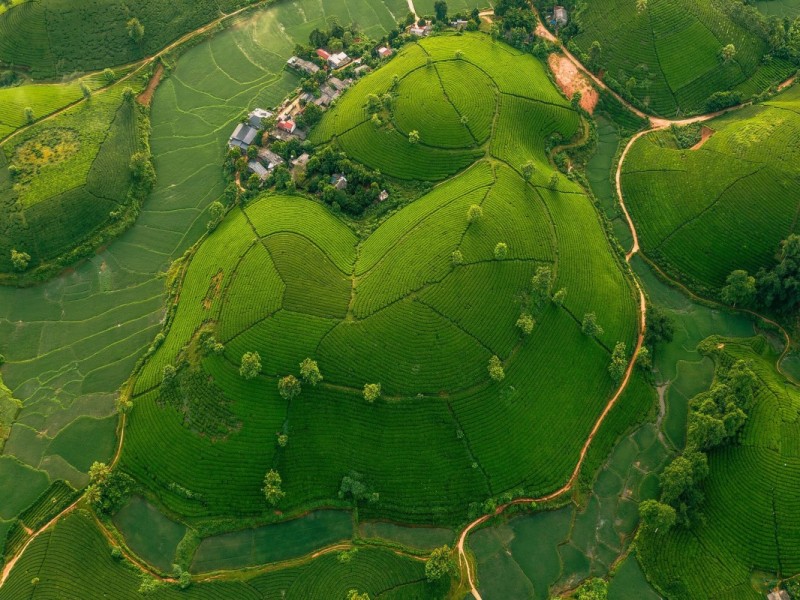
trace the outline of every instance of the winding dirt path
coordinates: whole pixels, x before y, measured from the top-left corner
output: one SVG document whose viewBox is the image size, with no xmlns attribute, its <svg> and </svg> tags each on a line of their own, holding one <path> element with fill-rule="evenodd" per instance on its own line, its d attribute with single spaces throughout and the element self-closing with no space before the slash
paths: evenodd
<svg viewBox="0 0 800 600">
<path fill-rule="evenodd" d="M 419 20 L 419 17 L 415 9 L 414 5 L 413 0 L 407 0 L 407 3 L 409 11 L 410 12 L 414 14 L 415 22 Z"/>
<path fill-rule="evenodd" d="M 476 586 L 472 567 L 466 552 L 466 541 L 471 532 L 493 517 L 501 514 L 510 506 L 522 504 L 541 504 L 558 498 L 570 492 L 577 481 L 590 446 L 603 423 L 627 387 L 634 369 L 637 355 L 643 344 L 646 325 L 646 298 L 638 280 L 634 276 L 633 280 L 639 294 L 639 331 L 636 345 L 620 385 L 599 416 L 583 445 L 578 460 L 568 481 L 560 488 L 546 495 L 535 498 L 519 498 L 498 507 L 492 513 L 479 517 L 467 525 L 459 536 L 457 546 L 459 566 L 465 574 L 469 589 L 475 600 L 483 600 Z M 629 110 L 638 116 L 649 121 L 650 127 L 634 135 L 627 143 L 620 157 L 615 174 L 616 189 L 620 204 L 633 239 L 632 247 L 625 257 L 627 264 L 640 249 L 637 231 L 625 204 L 621 184 L 622 169 L 629 150 L 636 141 L 648 133 L 675 125 L 683 125 L 707 121 L 723 114 L 743 108 L 747 103 L 712 113 L 679 120 L 671 120 L 650 116 L 630 104 L 590 71 L 568 50 L 562 46 L 561 51 L 578 69 L 600 88 L 608 92 Z M 184 35 L 157 53 L 144 59 L 141 64 L 115 83 L 129 79 L 151 63 L 185 42 L 212 29 L 227 19 L 270 0 L 262 0 L 257 3 L 223 15 L 206 25 Z M 32 534 L 16 555 L 5 564 L 0 579 L 0 588 L 4 584 L 22 554 L 37 537 L 75 509 L 84 496 L 80 496 L 77 500 Z M 785 329 L 774 321 L 750 310 L 737 309 L 752 315 L 777 328 L 783 335 L 786 342 L 784 350 L 777 362 L 778 372 L 791 381 L 795 380 L 781 370 L 780 364 L 790 349 L 791 338 Z M 53 118 L 85 100 L 81 99 L 29 125 L 22 127 L 0 141 L 0 145 L 33 125 Z M 664 277 L 679 287 L 690 297 L 708 303 L 721 304 L 698 296 L 683 285 L 668 276 L 644 256 L 642 257 Z M 146 564 L 125 552 L 126 558 L 143 571 L 167 582 L 175 579 L 160 577 Z M 119 442 L 111 466 L 118 462 L 123 446 L 126 417 L 123 413 L 120 428 Z M 536 30 L 537 35 L 552 42 L 557 42 L 557 38 L 542 25 L 540 20 Z M 116 543 L 112 535 L 95 516 L 101 532 L 110 541 Z M 316 551 L 310 558 L 338 549 L 337 545 Z M 779 85 L 778 90 L 784 89 L 796 81 L 794 75 Z M 480 16 L 488 22 L 493 11 L 483 11 Z M 409 11 L 417 14 L 412 0 L 407 0 Z M 113 85 L 94 92 L 103 93 Z M 156 85 L 159 77 L 154 77 Z"/>
<path fill-rule="evenodd" d="M 624 377 L 618 389 L 596 421 L 582 449 L 577 463 L 569 480 L 558 490 L 537 498 L 519 498 L 498 507 L 494 512 L 475 519 L 464 528 L 459 536 L 457 546 L 459 567 L 466 576 L 469 590 L 475 600 L 483 600 L 476 587 L 471 564 L 465 550 L 467 538 L 472 531 L 493 517 L 501 514 L 510 506 L 521 504 L 540 504 L 560 497 L 571 491 L 576 482 L 590 445 L 603 422 L 626 388 L 635 365 L 636 356 L 643 343 L 646 321 L 646 299 L 638 280 L 634 276 L 634 281 L 640 296 L 640 329 L 636 346 Z M 665 119 L 648 115 L 632 105 L 611 89 L 600 79 L 590 71 L 565 47 L 561 46 L 560 50 L 573 65 L 597 86 L 609 93 L 628 109 L 640 118 L 648 120 L 650 127 L 634 135 L 627 143 L 619 159 L 615 175 L 617 195 L 627 224 L 632 234 L 633 243 L 630 250 L 626 253 L 625 260 L 629 263 L 633 256 L 640 252 L 638 233 L 625 203 L 621 183 L 621 176 L 624 163 L 630 149 L 637 140 L 649 133 L 676 125 L 680 126 L 707 121 L 750 104 L 746 103 L 711 113 L 678 120 Z M 789 351 L 791 344 L 791 339 L 785 329 L 772 320 L 752 311 L 742 310 L 778 328 L 784 336 L 786 342 L 784 350 L 778 360 L 777 368 L 780 373 L 791 381 L 794 380 L 780 369 L 780 363 Z M 536 30 L 536 35 L 554 43 L 559 43 L 555 35 L 545 28 L 539 20 Z M 708 302 L 692 293 L 684 286 L 668 277 L 666 278 L 678 285 L 692 297 Z M 794 76 L 779 85 L 777 89 L 782 90 L 794 83 Z"/>
</svg>

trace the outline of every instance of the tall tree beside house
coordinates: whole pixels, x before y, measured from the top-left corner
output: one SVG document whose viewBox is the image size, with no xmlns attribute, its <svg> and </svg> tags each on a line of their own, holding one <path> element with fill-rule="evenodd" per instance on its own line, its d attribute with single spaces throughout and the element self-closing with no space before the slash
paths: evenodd
<svg viewBox="0 0 800 600">
<path fill-rule="evenodd" d="M 444 22 L 447 20 L 448 8 L 447 2 L 444 0 L 437 0 L 434 3 L 434 10 L 437 21 Z"/>
</svg>

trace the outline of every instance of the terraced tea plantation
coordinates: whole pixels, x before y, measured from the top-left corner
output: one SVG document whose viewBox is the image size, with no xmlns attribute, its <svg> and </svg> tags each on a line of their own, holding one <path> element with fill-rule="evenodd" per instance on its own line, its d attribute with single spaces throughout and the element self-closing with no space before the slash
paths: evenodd
<svg viewBox="0 0 800 600">
<path fill-rule="evenodd" d="M 541 185 L 552 178 L 543 145 L 554 132 L 568 140 L 580 131 L 579 117 L 549 83 L 539 62 L 487 37 L 440 37 L 411 45 L 386 67 L 365 78 L 323 120 L 313 140 L 335 135 L 344 147 L 397 171 L 411 167 L 418 178 L 445 176 L 430 155 L 451 151 L 425 143 L 427 107 L 403 101 L 407 80 L 415 81 L 414 92 L 445 106 L 452 119 L 437 131 L 469 139 L 461 172 L 386 220 L 363 240 L 322 205 L 301 197 L 267 195 L 232 213 L 196 250 L 184 275 L 178 307 L 165 340 L 137 376 L 121 464 L 171 511 L 195 522 L 228 515 L 264 518 L 272 512 L 262 493 L 264 473 L 273 468 L 281 474 L 285 496 L 278 505 L 285 513 L 336 501 L 344 477 L 355 477 L 380 500 L 362 505 L 362 512 L 414 522 L 455 522 L 465 517 L 468 505 L 510 491 L 538 494 L 558 488 L 570 476 L 584 439 L 616 386 L 607 372 L 610 350 L 619 340 L 633 348 L 637 331 L 636 304 L 631 286 L 606 241 L 592 205 L 577 186 L 560 176 L 554 189 Z M 396 112 L 420 131 L 421 143 L 411 144 L 398 125 L 382 131 L 363 119 L 362 100 L 387 86 L 398 75 Z M 475 132 L 462 125 L 457 111 L 442 94 L 459 69 L 484 72 L 481 93 L 489 118 L 473 108 Z M 299 365 L 307 357 L 317 361 L 324 379 L 316 386 L 304 384 L 298 396 L 279 393 L 278 379 L 299 374 Z M 247 380 L 238 374 L 244 354 L 253 352 L 260 356 L 259 376 Z M 554 279 L 541 299 L 532 292 L 531 278 L 544 267 Z M 596 339 L 581 333 L 581 319 L 592 311 L 604 330 Z M 211 335 L 225 347 L 222 355 L 202 354 L 200 337 Z M 537 320 L 529 337 L 515 325 L 523 312 Z M 487 368 L 495 356 L 505 371 L 502 381 L 492 381 Z M 358 147 L 335 127 L 368 132 Z M 373 402 L 366 401 L 361 389 L 377 382 L 382 394 Z M 561 307 L 546 297 L 561 287 L 569 291 Z M 537 166 L 530 184 L 519 173 L 529 159 Z M 402 161 L 390 151 L 394 146 L 406 148 Z M 508 245 L 505 255 L 495 253 L 498 242 Z M 280 433 L 289 435 L 285 447 L 276 443 Z M 178 371 L 165 385 L 165 369 Z M 495 121 L 493 135 L 482 122 Z"/>
<path fill-rule="evenodd" d="M 800 90 L 793 88 L 768 101 L 704 123 L 713 135 L 697 149 L 679 149 L 669 130 L 648 134 L 634 144 L 623 166 L 622 187 L 625 199 L 638 230 L 641 244 L 646 254 L 681 279 L 700 288 L 718 289 L 732 270 L 741 269 L 754 273 L 761 267 L 768 267 L 781 241 L 799 230 L 800 193 L 796 184 L 800 169 Z"/>
<path fill-rule="evenodd" d="M 800 482 L 800 456 L 798 452 L 800 395 L 796 387 L 789 385 L 774 369 L 774 356 L 763 338 L 736 340 L 713 338 L 712 342 L 717 349 L 714 359 L 717 366 L 730 366 L 735 360 L 746 360 L 757 376 L 759 384 L 750 414 L 735 444 L 709 452 L 709 476 L 703 487 L 705 521 L 692 529 L 676 528 L 663 535 L 655 536 L 640 546 L 640 555 L 647 574 L 669 597 L 714 598 L 719 596 L 738 599 L 763 598 L 752 586 L 753 571 L 789 576 L 800 571 L 798 544 L 800 540 L 800 523 L 795 490 Z"/>
<path fill-rule="evenodd" d="M 136 104 L 132 93 L 124 82 L 103 91 L 49 119 L 43 120 L 7 139 L 0 147 L 0 276 L 9 276 L 20 271 L 35 271 L 51 263 L 63 267 L 73 263 L 78 254 L 86 255 L 92 250 L 80 249 L 82 243 L 97 246 L 103 241 L 95 238 L 101 229 L 125 220 L 134 202 L 130 192 L 134 182 L 130 161 L 135 153 L 147 153 L 147 133 L 149 129 L 145 114 Z M 24 109 L 17 106 L 18 114 L 13 115 L 13 103 L 0 110 L 9 110 L 8 124 L 19 128 Z M 12 250 L 29 255 L 23 268 L 12 261 Z M 48 104 L 34 103 L 38 110 L 48 111 Z M 44 101 L 49 96 L 39 93 L 34 98 Z M 24 86 L 0 91 L 9 92 L 24 90 Z M 54 95 L 56 106 L 66 100 Z M 69 86 L 61 92 L 69 94 Z"/>
<path fill-rule="evenodd" d="M 592 1 L 575 16 L 580 25 L 580 33 L 573 38 L 578 48 L 588 55 L 593 42 L 599 42 L 601 51 L 598 63 L 607 77 L 615 80 L 619 90 L 626 91 L 656 114 L 671 117 L 687 113 L 705 112 L 705 102 L 713 93 L 732 89 L 740 91 L 747 98 L 788 77 L 796 69 L 787 61 L 778 59 L 762 62 L 762 58 L 769 50 L 765 33 L 756 33 L 758 26 L 750 15 L 740 13 L 734 18 L 736 1 L 730 0 L 651 0 L 638 4 L 631 0 Z M 733 43 L 735 55 L 727 60 L 721 57 L 721 48 Z"/>
</svg>

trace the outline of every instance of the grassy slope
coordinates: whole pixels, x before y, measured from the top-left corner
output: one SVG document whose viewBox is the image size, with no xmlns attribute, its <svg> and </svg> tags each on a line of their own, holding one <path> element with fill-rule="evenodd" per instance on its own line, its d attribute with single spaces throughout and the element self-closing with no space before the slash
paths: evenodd
<svg viewBox="0 0 800 600">
<path fill-rule="evenodd" d="M 768 264 L 777 250 L 779 242 L 798 229 L 798 212 L 800 201 L 796 181 L 800 168 L 800 149 L 796 143 L 800 130 L 800 88 L 792 88 L 762 105 L 750 107 L 705 123 L 716 132 L 698 151 L 676 149 L 669 131 L 651 134 L 636 142 L 625 163 L 622 182 L 626 202 L 636 223 L 644 252 L 687 281 L 701 288 L 719 288 L 731 270 L 742 268 L 752 272 Z"/>
<path fill-rule="evenodd" d="M 590 1 L 578 17 L 582 31 L 573 40 L 583 52 L 587 52 L 593 41 L 599 41 L 602 49 L 601 64 L 606 73 L 623 86 L 632 75 L 640 82 L 632 93 L 658 115 L 674 116 L 678 110 L 683 113 L 701 112 L 706 99 L 715 92 L 734 88 L 742 89 L 746 97 L 764 89 L 770 84 L 789 75 L 793 69 L 779 61 L 761 66 L 761 58 L 767 50 L 766 43 L 734 21 L 721 7 L 710 0 L 651 0 L 646 11 L 638 13 L 634 2 L 623 0 L 599 1 Z M 731 42 L 738 49 L 735 59 L 727 64 L 718 59 L 720 49 Z"/>
<path fill-rule="evenodd" d="M 174 511 L 192 517 L 266 514 L 260 490 L 263 473 L 272 465 L 281 471 L 288 495 L 283 507 L 296 509 L 334 497 L 342 476 L 354 468 L 382 495 L 377 512 L 409 520 L 439 520 L 465 513 L 467 504 L 521 485 L 534 494 L 555 488 L 574 466 L 579 446 L 613 387 L 605 372 L 609 349 L 618 339 L 633 344 L 635 304 L 631 290 L 611 256 L 592 207 L 574 184 L 560 179 L 556 191 L 537 187 L 550 179 L 543 146 L 548 133 L 559 128 L 568 138 L 578 121 L 532 59 L 525 77 L 550 104 L 503 95 L 492 154 L 516 168 L 531 157 L 540 167 L 529 187 L 512 168 L 481 162 L 388 219 L 360 247 L 352 233 L 318 204 L 294 198 L 267 197 L 230 216 L 194 255 L 167 340 L 136 379 L 136 401 L 122 462 Z M 204 430 L 205 399 L 179 414 L 157 390 L 164 365 L 173 363 L 200 323 L 207 319 L 218 324 L 217 336 L 227 344 L 224 358 L 206 359 L 201 367 L 214 378 L 214 388 L 195 393 L 199 398 L 230 397 L 222 419 L 231 424 L 230 435 L 215 444 L 195 432 Z M 558 275 L 555 286 L 570 289 L 564 309 L 546 307 L 531 338 L 521 343 L 513 325 L 520 311 L 519 298 L 537 264 L 553 263 Z M 287 404 L 278 397 L 274 378 L 294 371 L 305 356 L 317 358 L 327 381 Z M 468 56 L 480 56 L 488 38 L 444 38 L 424 42 L 433 55 L 451 58 L 456 42 Z M 264 378 L 245 383 L 236 372 L 241 354 L 256 349 L 261 354 Z M 598 345 L 580 334 L 578 319 L 593 309 L 606 330 Z M 381 381 L 386 395 L 402 401 L 365 406 L 358 390 L 369 381 Z M 507 381 L 501 386 L 487 384 L 486 363 L 493 353 L 508 361 Z M 465 217 L 469 204 L 482 204 L 486 219 L 468 227 Z M 509 261 L 494 262 L 491 252 L 499 240 L 510 246 Z M 288 428 L 291 442 L 285 450 L 275 449 L 274 433 Z M 180 440 L 169 459 L 159 449 L 159 439 Z M 202 503 L 169 489 L 173 482 L 199 495 Z M 450 257 L 458 247 L 466 264 L 453 270 Z M 223 487 L 207 474 L 228 472 Z M 403 470 L 402 464 L 419 464 L 421 469 Z M 357 97 L 358 87 L 342 99 Z M 598 251 L 585 253 L 586 243 Z"/>
<path fill-rule="evenodd" d="M 641 544 L 639 555 L 649 578 L 666 592 L 688 598 L 762 598 L 764 594 L 751 588 L 751 572 L 756 570 L 788 577 L 800 571 L 797 548 L 799 527 L 796 490 L 800 482 L 800 452 L 798 446 L 800 419 L 800 391 L 774 372 L 774 354 L 762 338 L 741 341 L 716 339 L 713 343 L 724 343 L 724 348 L 715 353 L 717 363 L 727 364 L 740 359 L 748 360 L 761 383 L 753 408 L 736 444 L 709 452 L 710 475 L 703 485 L 705 523 L 691 530 L 675 529 L 665 536 Z"/>
</svg>

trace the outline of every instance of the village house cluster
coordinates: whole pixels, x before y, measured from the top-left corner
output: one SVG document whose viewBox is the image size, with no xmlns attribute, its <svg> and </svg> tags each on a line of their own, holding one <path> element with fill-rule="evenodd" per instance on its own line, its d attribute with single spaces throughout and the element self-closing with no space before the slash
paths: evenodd
<svg viewBox="0 0 800 600">
<path fill-rule="evenodd" d="M 353 72 L 355 77 L 363 76 L 372 69 L 368 65 L 362 64 L 361 59 L 353 59 L 344 52 L 331 53 L 320 47 L 315 53 L 326 65 L 329 75 L 319 87 L 319 95 L 301 91 L 298 96 L 288 98 L 275 112 L 260 108 L 255 109 L 247 115 L 247 119 L 236 126 L 228 141 L 228 147 L 247 155 L 250 146 L 259 145 L 258 154 L 248 160 L 248 170 L 264 181 L 275 168 L 287 162 L 270 148 L 267 142 L 277 140 L 285 142 L 295 139 L 302 142 L 308 133 L 297 125 L 297 118 L 311 102 L 324 111 L 329 108 L 354 81 L 350 78 L 342 79 L 335 74 L 348 66 L 355 65 Z M 286 63 L 288 67 L 302 74 L 313 76 L 318 74 L 323 68 L 314 62 L 293 55 Z M 293 170 L 304 169 L 310 157 L 306 152 L 290 162 Z M 332 178 L 331 185 L 340 190 L 347 186 L 347 180 L 342 174 Z M 393 49 L 382 45 L 376 51 L 379 58 L 386 59 L 393 55 Z M 262 139 L 258 140 L 259 132 L 264 132 Z M 383 192 L 382 201 L 389 195 Z"/>
</svg>

